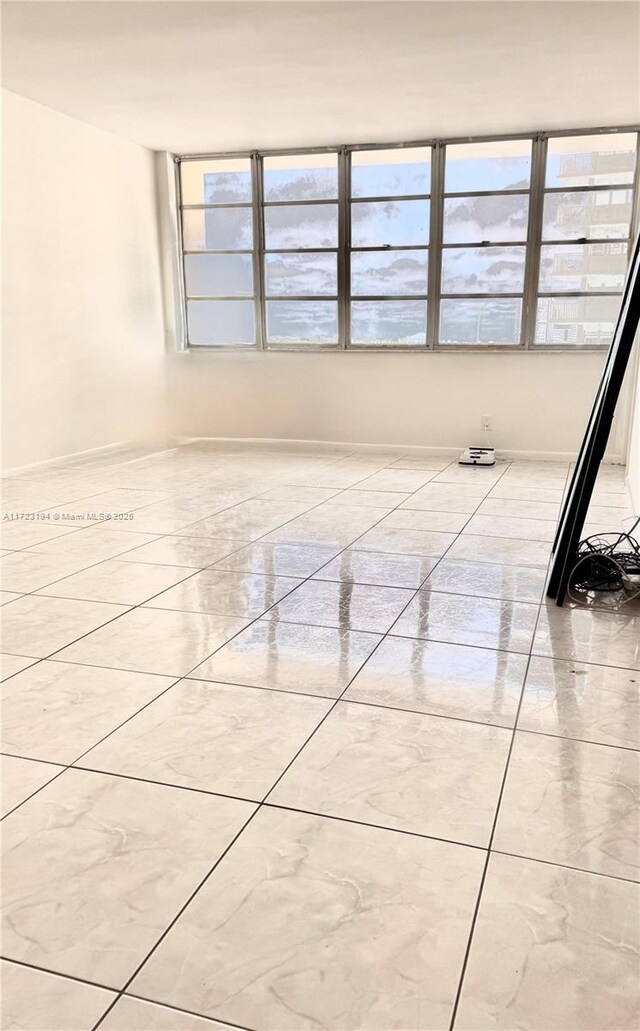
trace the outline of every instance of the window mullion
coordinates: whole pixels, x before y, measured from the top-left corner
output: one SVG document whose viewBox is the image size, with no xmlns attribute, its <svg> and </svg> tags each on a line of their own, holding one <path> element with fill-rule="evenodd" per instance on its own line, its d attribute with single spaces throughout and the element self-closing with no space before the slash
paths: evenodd
<svg viewBox="0 0 640 1031">
<path fill-rule="evenodd" d="M 428 348 L 433 349 L 438 346 L 442 255 L 444 196 L 444 176 L 445 146 L 441 143 L 434 143 L 431 154 L 431 181 L 430 226 L 428 260 L 429 264 L 428 269 L 427 336 L 426 344 Z"/>
<path fill-rule="evenodd" d="M 627 255 L 628 262 L 630 261 L 634 242 L 637 234 L 640 230 L 640 133 L 638 133 L 636 143 L 636 163 L 634 171 L 632 190 L 632 206 Z"/>
<path fill-rule="evenodd" d="M 537 299 L 541 251 L 547 148 L 547 138 L 542 133 L 533 137 L 528 228 L 525 264 L 521 344 L 527 349 L 534 346 L 537 310 Z"/>
<path fill-rule="evenodd" d="M 256 342 L 259 349 L 264 350 L 266 345 L 266 313 L 264 279 L 264 252 L 263 181 L 262 156 L 255 151 L 251 157 L 252 171 L 253 246 L 254 302 L 256 337 Z"/>
<path fill-rule="evenodd" d="M 343 350 L 349 346 L 350 338 L 350 177 L 350 154 L 345 147 L 341 147 L 338 152 L 338 228 L 339 232 L 337 261 L 338 265 L 338 315 L 339 345 Z"/>
<path fill-rule="evenodd" d="M 188 350 L 189 344 L 188 318 L 186 296 L 186 277 L 182 211 L 183 211 L 180 160 L 174 156 L 173 160 L 174 170 L 174 176 L 173 187 L 175 191 L 175 201 L 177 221 L 177 243 L 179 267 L 179 274 L 177 278 L 178 300 L 179 309 L 176 320 L 176 332 L 179 350 Z"/>
</svg>

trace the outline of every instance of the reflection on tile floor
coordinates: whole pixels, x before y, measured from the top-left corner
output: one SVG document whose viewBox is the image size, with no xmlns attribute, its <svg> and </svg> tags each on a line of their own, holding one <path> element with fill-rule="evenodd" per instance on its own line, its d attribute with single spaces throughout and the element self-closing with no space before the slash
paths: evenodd
<svg viewBox="0 0 640 1031">
<path fill-rule="evenodd" d="M 36 1031 L 203 1031 L 233 1026 L 254 1031 L 481 1031 L 632 1031 L 638 1013 L 638 806 L 640 791 L 640 613 L 603 606 L 554 608 L 543 601 L 545 570 L 569 463 L 500 462 L 492 469 L 462 468 L 447 453 L 303 445 L 281 446 L 196 442 L 163 452 L 134 448 L 12 476 L 4 486 L 4 510 L 51 510 L 52 518 L 3 524 L 2 788 L 5 918 L 3 937 L 3 1027 Z M 622 469 L 605 467 L 588 517 L 593 525 L 614 528 L 627 516 Z M 96 524 L 95 511 L 130 513 L 126 520 Z"/>
</svg>

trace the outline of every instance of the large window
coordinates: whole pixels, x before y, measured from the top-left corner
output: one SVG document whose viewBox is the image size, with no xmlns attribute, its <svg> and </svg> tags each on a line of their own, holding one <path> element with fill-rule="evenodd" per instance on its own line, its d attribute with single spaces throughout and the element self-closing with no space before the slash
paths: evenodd
<svg viewBox="0 0 640 1031">
<path fill-rule="evenodd" d="M 443 344 L 492 345 L 512 345 L 521 343 L 524 278 L 529 215 L 532 141 L 525 140 L 449 145 L 445 150 L 441 294 L 439 339 Z"/>
<path fill-rule="evenodd" d="M 267 346 L 336 346 L 339 342 L 337 265 L 338 243 L 338 161 L 336 153 L 317 153 L 288 156 L 267 156 L 263 161 L 264 275 L 264 294 L 266 301 L 266 321 L 265 342 Z"/>
<path fill-rule="evenodd" d="M 638 134 L 635 130 L 539 134 L 499 140 L 444 141 L 382 147 L 340 147 L 288 153 L 178 158 L 183 271 L 185 340 L 187 346 L 276 349 L 566 349 L 607 347 L 614 331 L 629 254 L 636 204 Z"/>
<path fill-rule="evenodd" d="M 608 345 L 613 334 L 627 262 L 631 232 L 637 135 L 629 133 L 614 136 L 588 135 L 548 140 L 542 223 L 539 286 L 535 338 L 540 345 Z"/>
<path fill-rule="evenodd" d="M 427 346 L 428 250 L 430 227 L 431 148 L 416 147 L 387 150 L 360 150 L 351 154 L 351 196 L 350 215 L 351 237 L 350 266 L 350 344 L 355 347 L 378 345 L 397 346 Z"/>
<path fill-rule="evenodd" d="M 183 236 L 187 334 L 190 345 L 217 345 L 256 346 L 253 263 L 254 245 L 251 162 L 246 158 L 230 160 L 198 160 L 181 163 L 182 230 Z"/>
</svg>

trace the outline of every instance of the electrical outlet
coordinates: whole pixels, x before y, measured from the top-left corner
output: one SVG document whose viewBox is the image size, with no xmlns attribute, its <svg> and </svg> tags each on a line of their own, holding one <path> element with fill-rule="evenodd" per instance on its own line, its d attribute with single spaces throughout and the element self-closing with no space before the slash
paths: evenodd
<svg viewBox="0 0 640 1031">
<path fill-rule="evenodd" d="M 489 415 L 481 415 L 481 432 L 490 432 L 492 429 L 492 417 Z"/>
</svg>

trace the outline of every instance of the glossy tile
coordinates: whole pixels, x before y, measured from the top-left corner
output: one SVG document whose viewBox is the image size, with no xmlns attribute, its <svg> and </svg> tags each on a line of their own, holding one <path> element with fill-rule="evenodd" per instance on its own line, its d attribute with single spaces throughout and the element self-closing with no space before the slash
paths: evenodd
<svg viewBox="0 0 640 1031">
<path fill-rule="evenodd" d="M 513 726 L 527 666 L 526 656 L 507 652 L 426 641 L 387 637 L 368 660 L 347 691 L 345 699 L 505 726 Z"/>
<path fill-rule="evenodd" d="M 477 512 L 478 516 L 496 516 L 501 518 L 518 519 L 557 521 L 560 510 L 560 503 L 531 499 L 507 499 L 491 494 L 480 505 Z M 504 532 L 501 536 L 511 536 Z"/>
<path fill-rule="evenodd" d="M 8 818 L 3 831 L 5 917 L 2 945 L 6 956 L 113 987 L 121 987 L 253 811 L 249 803 L 184 790 L 69 769 Z M 42 913 L 55 911 L 55 920 L 42 920 Z"/>
<path fill-rule="evenodd" d="M 2 751 L 68 765 L 172 684 L 171 678 L 89 666 L 74 665 L 63 662 L 43 661 L 13 677 L 2 688 Z"/>
<path fill-rule="evenodd" d="M 358 549 L 393 554 L 407 554 L 439 558 L 444 554 L 455 540 L 455 534 L 441 532 L 391 528 L 380 525 L 365 533 L 359 540 L 357 545 Z"/>
<path fill-rule="evenodd" d="M 243 542 L 172 536 L 167 536 L 151 543 L 135 549 L 127 554 L 121 561 L 125 561 L 197 568 L 203 568 L 235 552 L 243 546 Z"/>
<path fill-rule="evenodd" d="M 39 544 L 71 533 L 78 529 L 75 526 L 44 518 L 31 520 L 13 520 L 3 521 L 0 525 L 0 541 L 3 547 L 12 550 L 18 550 L 24 548 L 29 548 Z"/>
<path fill-rule="evenodd" d="M 393 462 L 390 468 L 395 469 L 407 469 L 437 471 L 442 471 L 458 458 L 458 452 L 451 452 L 447 454 L 438 455 L 434 453 L 430 455 L 427 452 L 422 455 L 411 452 L 411 453 L 404 456 Z"/>
<path fill-rule="evenodd" d="M 335 556 L 337 548 L 291 545 L 283 543 L 255 543 L 241 548 L 228 557 L 220 559 L 216 564 L 216 568 L 255 573 L 272 576 L 276 575 L 306 578 L 322 567 Z"/>
<path fill-rule="evenodd" d="M 465 514 L 444 511 L 398 510 L 389 514 L 379 526 L 384 529 L 390 528 L 429 531 L 441 531 L 451 533 L 457 533 L 461 532 L 470 518 Z"/>
<path fill-rule="evenodd" d="M 1 800 L 1 809 L 0 816 L 3 817 L 63 771 L 63 767 L 9 755 L 1 755 L 0 762 L 2 775 L 0 788 Z"/>
<path fill-rule="evenodd" d="M 259 496 L 258 500 L 291 501 L 313 504 L 319 504 L 330 499 L 336 498 L 340 493 L 339 489 L 290 484 L 274 487 Z"/>
<path fill-rule="evenodd" d="M 197 678 L 336 698 L 341 694 L 380 641 L 380 636 L 375 634 L 283 623 L 273 619 L 263 619 L 250 626 L 195 669 L 192 675 Z"/>
<path fill-rule="evenodd" d="M 272 617 L 288 622 L 382 633 L 387 632 L 413 596 L 413 591 L 390 587 L 364 585 L 348 582 L 308 580 L 275 606 L 271 611 Z"/>
<path fill-rule="evenodd" d="M 361 551 L 354 548 L 346 550 L 315 573 L 312 580 L 324 580 L 416 589 L 421 586 L 433 568 L 437 560 L 418 556 L 406 555 L 389 555 L 375 552 Z"/>
<path fill-rule="evenodd" d="M 410 497 L 407 493 L 403 494 L 396 491 L 371 490 L 352 488 L 344 491 L 332 498 L 331 505 L 350 505 L 360 507 L 371 507 L 391 510 Z"/>
<path fill-rule="evenodd" d="M 160 534 L 172 534 L 184 530 L 185 527 L 198 521 L 212 516 L 235 505 L 243 499 L 237 492 L 221 492 L 214 497 L 182 497 L 164 501 L 137 511 L 133 513 L 133 519 L 129 525 L 131 529 Z"/>
<path fill-rule="evenodd" d="M 518 724 L 520 729 L 574 738 L 611 745 L 640 749 L 640 675 L 632 670 L 552 659 L 533 656 L 530 661 Z"/>
<path fill-rule="evenodd" d="M 223 1024 L 163 1006 L 122 995 L 100 1026 L 101 1031 L 229 1031 L 230 1024 Z"/>
<path fill-rule="evenodd" d="M 338 513 L 335 506 L 329 503 L 294 519 L 267 535 L 266 540 L 272 543 L 285 543 L 320 546 L 333 548 L 337 551 L 351 544 L 388 514 L 388 509 L 369 508 L 343 505 Z"/>
<path fill-rule="evenodd" d="M 9 652 L 19 655 L 45 657 L 55 652 L 127 611 L 126 607 L 110 604 L 28 595 L 14 602 L 3 611 L 3 647 Z"/>
<path fill-rule="evenodd" d="M 39 554 L 28 551 L 8 553 L 0 560 L 0 571 L 4 588 L 22 593 L 30 593 L 77 572 L 92 564 L 91 559 L 72 556 L 59 556 Z"/>
<path fill-rule="evenodd" d="M 565 607 L 559 608 L 549 603 L 542 608 L 533 646 L 533 653 L 558 658 L 640 670 L 640 616 L 618 614 Z"/>
<path fill-rule="evenodd" d="M 535 566 L 546 569 L 551 551 L 550 545 L 546 542 L 531 540 L 518 540 L 511 538 L 503 538 L 472 535 L 464 532 L 451 546 L 447 555 L 447 559 L 477 562 L 487 562 L 493 564 L 509 564 L 521 566 Z"/>
<path fill-rule="evenodd" d="M 484 857 L 478 850 L 296 813 L 262 809 L 133 982 L 132 991 L 244 1026 L 281 1031 L 335 1028 L 387 1031 L 393 1027 L 422 1031 L 448 1026 Z"/>
<path fill-rule="evenodd" d="M 129 612 L 122 618 L 70 646 L 55 657 L 64 661 L 83 663 L 179 677 L 184 675 L 225 643 L 246 625 L 246 620 L 232 617 L 145 608 L 138 608 Z"/>
<path fill-rule="evenodd" d="M 96 1023 L 116 997 L 116 993 L 100 988 L 6 961 L 0 961 L 0 975 L 2 987 L 2 1028 L 13 1031 L 91 1031 Z"/>
<path fill-rule="evenodd" d="M 488 496 L 491 500 L 500 499 L 522 503 L 545 504 L 554 504 L 557 508 L 561 504 L 563 493 L 563 488 L 552 488 L 521 486 L 502 480 L 493 488 Z M 511 514 L 506 511 L 505 514 Z"/>
<path fill-rule="evenodd" d="M 494 467 L 462 466 L 455 462 L 449 465 L 442 471 L 435 475 L 433 482 L 438 483 L 443 482 L 471 486 L 488 492 L 495 483 L 505 475 L 506 464 L 499 459 Z"/>
<path fill-rule="evenodd" d="M 0 680 L 3 681 L 39 661 L 34 657 L 17 656 L 4 653 L 0 655 Z"/>
<path fill-rule="evenodd" d="M 466 514 L 470 516 L 478 507 L 486 495 L 486 488 L 458 484 L 429 482 L 428 484 L 415 492 L 399 507 L 403 510 L 408 509 Z"/>
<path fill-rule="evenodd" d="M 503 794 L 494 842 L 494 849 L 614 876 L 638 880 L 640 873 L 639 852 L 640 754 L 630 750 L 517 731 Z"/>
<path fill-rule="evenodd" d="M 394 635 L 519 652 L 529 652 L 539 609 L 536 605 L 485 598 L 467 597 L 421 589 L 391 630 Z"/>
<path fill-rule="evenodd" d="M 586 518 L 588 522 L 604 524 L 609 522 L 613 528 L 617 528 L 623 521 L 628 529 L 633 523 L 634 518 L 632 514 L 616 506 L 604 506 L 591 503 Z"/>
<path fill-rule="evenodd" d="M 284 501 L 250 500 L 229 508 L 222 512 L 190 524 L 177 534 L 193 537 L 201 537 L 238 538 L 245 541 L 253 541 L 306 511 L 312 506 L 309 502 Z"/>
<path fill-rule="evenodd" d="M 194 570 L 181 566 L 157 565 L 128 561 L 108 560 L 40 589 L 39 593 L 48 596 L 115 603 L 127 606 L 138 605 L 165 591 L 171 586 L 192 575 Z"/>
<path fill-rule="evenodd" d="M 148 607 L 170 609 L 254 618 L 261 615 L 300 584 L 301 579 L 211 569 L 198 572 L 187 580 L 157 596 L 148 602 Z"/>
<path fill-rule="evenodd" d="M 305 474 L 300 478 L 306 483 L 319 487 L 329 487 L 336 490 L 341 489 L 348 489 L 360 484 L 364 479 L 372 474 L 372 467 L 366 464 L 360 467 L 353 465 L 349 465 L 341 461 L 333 464 L 325 469 Z M 379 464 L 374 467 L 379 470 Z"/>
<path fill-rule="evenodd" d="M 156 535 L 129 531 L 116 531 L 102 524 L 100 526 L 87 528 L 37 545 L 31 549 L 33 553 L 72 557 L 97 562 L 131 552 L 135 549 L 156 539 Z"/>
<path fill-rule="evenodd" d="M 74 504 L 74 509 L 80 505 L 85 506 L 87 510 L 105 514 L 113 514 L 119 512 L 127 512 L 142 509 L 171 497 L 167 491 L 160 491 L 126 488 L 116 488 L 89 496 Z"/>
<path fill-rule="evenodd" d="M 639 923 L 633 916 L 640 903 L 638 885 L 514 857 L 492 855 L 488 869 L 455 1026 L 459 1031 L 479 1031 L 490 1028 L 505 1031 L 570 1031 L 635 1031 L 640 1004 L 638 971 L 640 946 Z"/>
<path fill-rule="evenodd" d="M 445 557 L 437 566 L 426 582 L 424 586 L 437 592 L 524 602 L 539 603 L 545 586 L 546 574 L 544 569 L 527 566 L 503 565 L 496 565 L 488 563 L 455 561 Z"/>
<path fill-rule="evenodd" d="M 620 508 L 626 509 L 628 505 L 628 497 L 623 493 L 617 493 L 601 489 L 596 485 L 592 498 L 592 504 L 600 506 Z"/>
<path fill-rule="evenodd" d="M 190 679 L 182 681 L 83 757 L 80 764 L 85 767 L 249 799 L 261 800 L 329 710 L 332 701 Z"/>
<path fill-rule="evenodd" d="M 396 491 L 402 493 L 410 493 L 423 486 L 437 475 L 437 470 L 403 469 L 387 468 L 371 475 L 362 481 L 360 485 L 364 490 L 389 491 Z"/>
<path fill-rule="evenodd" d="M 519 539 L 527 542 L 534 541 L 543 541 L 554 542 L 557 525 L 557 519 L 532 519 L 482 514 L 477 514 L 472 517 L 465 528 L 465 532 L 473 535 L 515 539 Z"/>
<path fill-rule="evenodd" d="M 484 847 L 488 844 L 512 733 L 505 729 L 414 713 L 339 702 L 270 794 L 270 803 Z"/>
<path fill-rule="evenodd" d="M 47 972 L 19 989 L 10 1020 L 29 1031 L 203 1031 L 233 1026 L 261 1031 L 486 1031 L 634 1031 L 639 966 L 635 906 L 640 752 L 640 603 L 615 612 L 616 598 L 590 597 L 559 610 L 542 600 L 550 548 L 570 463 L 504 460 L 492 469 L 461 468 L 455 452 L 389 447 L 197 440 L 162 451 L 145 445 L 119 448 L 4 479 L 3 504 L 14 512 L 47 510 L 46 520 L 22 520 L 0 554 L 8 636 L 1 655 L 5 805 L 16 805 L 8 815 L 10 949 L 38 964 L 118 989 L 155 945 L 258 803 L 268 797 L 151 957 L 128 992 L 100 1009 L 75 994 L 78 981 Z M 585 532 L 629 525 L 623 469 L 606 465 L 598 477 Z M 475 925 L 457 1018 L 452 1013 L 471 931 L 488 841 L 516 716 L 518 724 L 497 826 L 498 835 Z M 64 644 L 45 657 L 44 645 L 61 634 Z M 531 659 L 533 617 L 543 611 Z M 98 521 L 100 513 L 123 512 L 128 518 Z M 73 986 L 69 1001 L 52 988 Z"/>
</svg>

